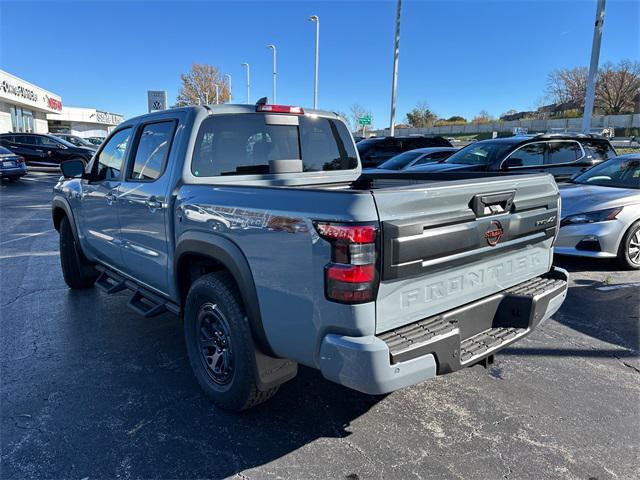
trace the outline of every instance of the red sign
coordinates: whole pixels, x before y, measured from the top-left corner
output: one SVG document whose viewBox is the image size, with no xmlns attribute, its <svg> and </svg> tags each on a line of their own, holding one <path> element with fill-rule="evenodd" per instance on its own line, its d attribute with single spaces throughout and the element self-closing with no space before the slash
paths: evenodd
<svg viewBox="0 0 640 480">
<path fill-rule="evenodd" d="M 484 235 L 484 237 L 487 241 L 488 245 L 493 246 L 497 245 L 501 239 L 504 233 L 501 223 L 498 221 L 492 221 Z"/>
<path fill-rule="evenodd" d="M 48 97 L 47 99 L 47 103 L 50 108 L 56 110 L 61 111 L 62 109 L 62 102 L 54 98 Z"/>
</svg>

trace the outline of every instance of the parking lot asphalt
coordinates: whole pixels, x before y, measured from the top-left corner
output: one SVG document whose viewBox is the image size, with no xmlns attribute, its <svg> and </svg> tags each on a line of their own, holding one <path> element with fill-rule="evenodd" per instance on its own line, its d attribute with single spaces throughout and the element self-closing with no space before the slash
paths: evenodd
<svg viewBox="0 0 640 480">
<path fill-rule="evenodd" d="M 189 367 L 178 317 L 167 315 L 146 320 L 128 308 L 126 293 L 109 296 L 95 289 L 71 292 L 63 282 L 58 255 L 58 236 L 51 223 L 49 199 L 56 175 L 32 173 L 19 182 L 0 184 L 0 345 L 0 478 L 183 478 L 302 479 L 452 478 L 477 479 L 638 479 L 640 451 L 640 272 L 619 272 L 610 263 L 561 259 L 555 262 L 571 271 L 569 296 L 560 311 L 533 334 L 496 356 L 496 364 L 487 369 L 477 366 L 385 396 L 367 396 L 326 381 L 319 373 L 305 367 L 269 402 L 242 415 L 225 414 L 212 406 L 200 391 Z"/>
</svg>

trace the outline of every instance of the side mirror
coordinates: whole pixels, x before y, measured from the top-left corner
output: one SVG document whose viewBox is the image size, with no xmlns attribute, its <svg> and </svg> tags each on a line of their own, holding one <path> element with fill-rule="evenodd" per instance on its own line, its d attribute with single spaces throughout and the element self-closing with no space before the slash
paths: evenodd
<svg viewBox="0 0 640 480">
<path fill-rule="evenodd" d="M 522 159 L 515 157 L 511 157 L 505 161 L 503 165 L 503 169 L 506 169 L 516 167 L 520 167 L 524 166 Z"/>
<path fill-rule="evenodd" d="M 85 165 L 84 161 L 80 160 L 69 160 L 61 163 L 60 167 L 62 172 L 63 176 L 68 179 L 77 178 L 83 178 L 85 171 Z"/>
</svg>

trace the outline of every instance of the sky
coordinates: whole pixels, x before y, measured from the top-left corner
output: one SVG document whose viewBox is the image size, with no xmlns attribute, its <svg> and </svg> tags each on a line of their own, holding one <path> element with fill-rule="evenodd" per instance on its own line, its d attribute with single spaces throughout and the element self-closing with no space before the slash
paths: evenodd
<svg viewBox="0 0 640 480">
<path fill-rule="evenodd" d="M 307 20 L 310 14 L 321 17 L 318 108 L 347 113 L 354 102 L 372 111 L 374 126 L 385 127 L 389 124 L 396 1 L 136 1 L 37 2 L 0 0 L 0 68 L 61 96 L 64 105 L 91 107 L 131 116 L 147 113 L 146 90 L 167 90 L 170 104 L 174 103 L 180 87 L 180 74 L 188 71 L 193 63 L 210 63 L 232 76 L 233 95 L 240 104 L 246 101 L 244 61 L 251 65 L 251 100 L 272 94 L 272 55 L 266 44 L 277 45 L 277 103 L 312 107 L 315 36 L 315 25 Z M 547 76 L 553 69 L 589 65 L 596 0 L 564 1 L 456 1 L 404 0 L 402 8 L 396 123 L 419 102 L 424 102 L 442 118 L 458 114 L 470 119 L 484 109 L 496 117 L 510 109 L 531 110 L 543 103 Z M 600 62 L 640 59 L 640 1 L 609 0 L 607 4 Z"/>
</svg>

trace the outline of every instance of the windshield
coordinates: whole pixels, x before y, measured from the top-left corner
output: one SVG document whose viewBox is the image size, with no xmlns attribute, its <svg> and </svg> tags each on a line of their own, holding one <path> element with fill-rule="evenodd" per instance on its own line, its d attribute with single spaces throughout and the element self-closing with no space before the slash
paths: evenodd
<svg viewBox="0 0 640 480">
<path fill-rule="evenodd" d="M 375 168 L 384 169 L 397 170 L 401 170 L 414 160 L 425 154 L 423 152 L 409 151 L 395 156 L 384 162 Z"/>
<path fill-rule="evenodd" d="M 620 157 L 607 161 L 590 169 L 573 180 L 573 183 L 587 185 L 594 185 L 621 188 L 625 188 L 640 189 L 640 156 L 635 156 L 630 158 Z"/>
<path fill-rule="evenodd" d="M 69 141 L 77 146 L 83 146 L 94 147 L 91 143 L 84 139 L 80 137 L 72 136 L 74 137 L 68 137 Z"/>
<path fill-rule="evenodd" d="M 462 164 L 469 165 L 488 165 L 504 157 L 509 150 L 513 148 L 513 144 L 500 142 L 478 142 L 463 148 L 446 159 L 444 163 Z"/>
<path fill-rule="evenodd" d="M 356 147 L 360 155 L 361 155 L 366 152 L 372 147 L 377 144 L 382 142 L 382 140 L 380 139 L 370 138 L 372 139 L 367 139 L 357 142 Z"/>
</svg>

